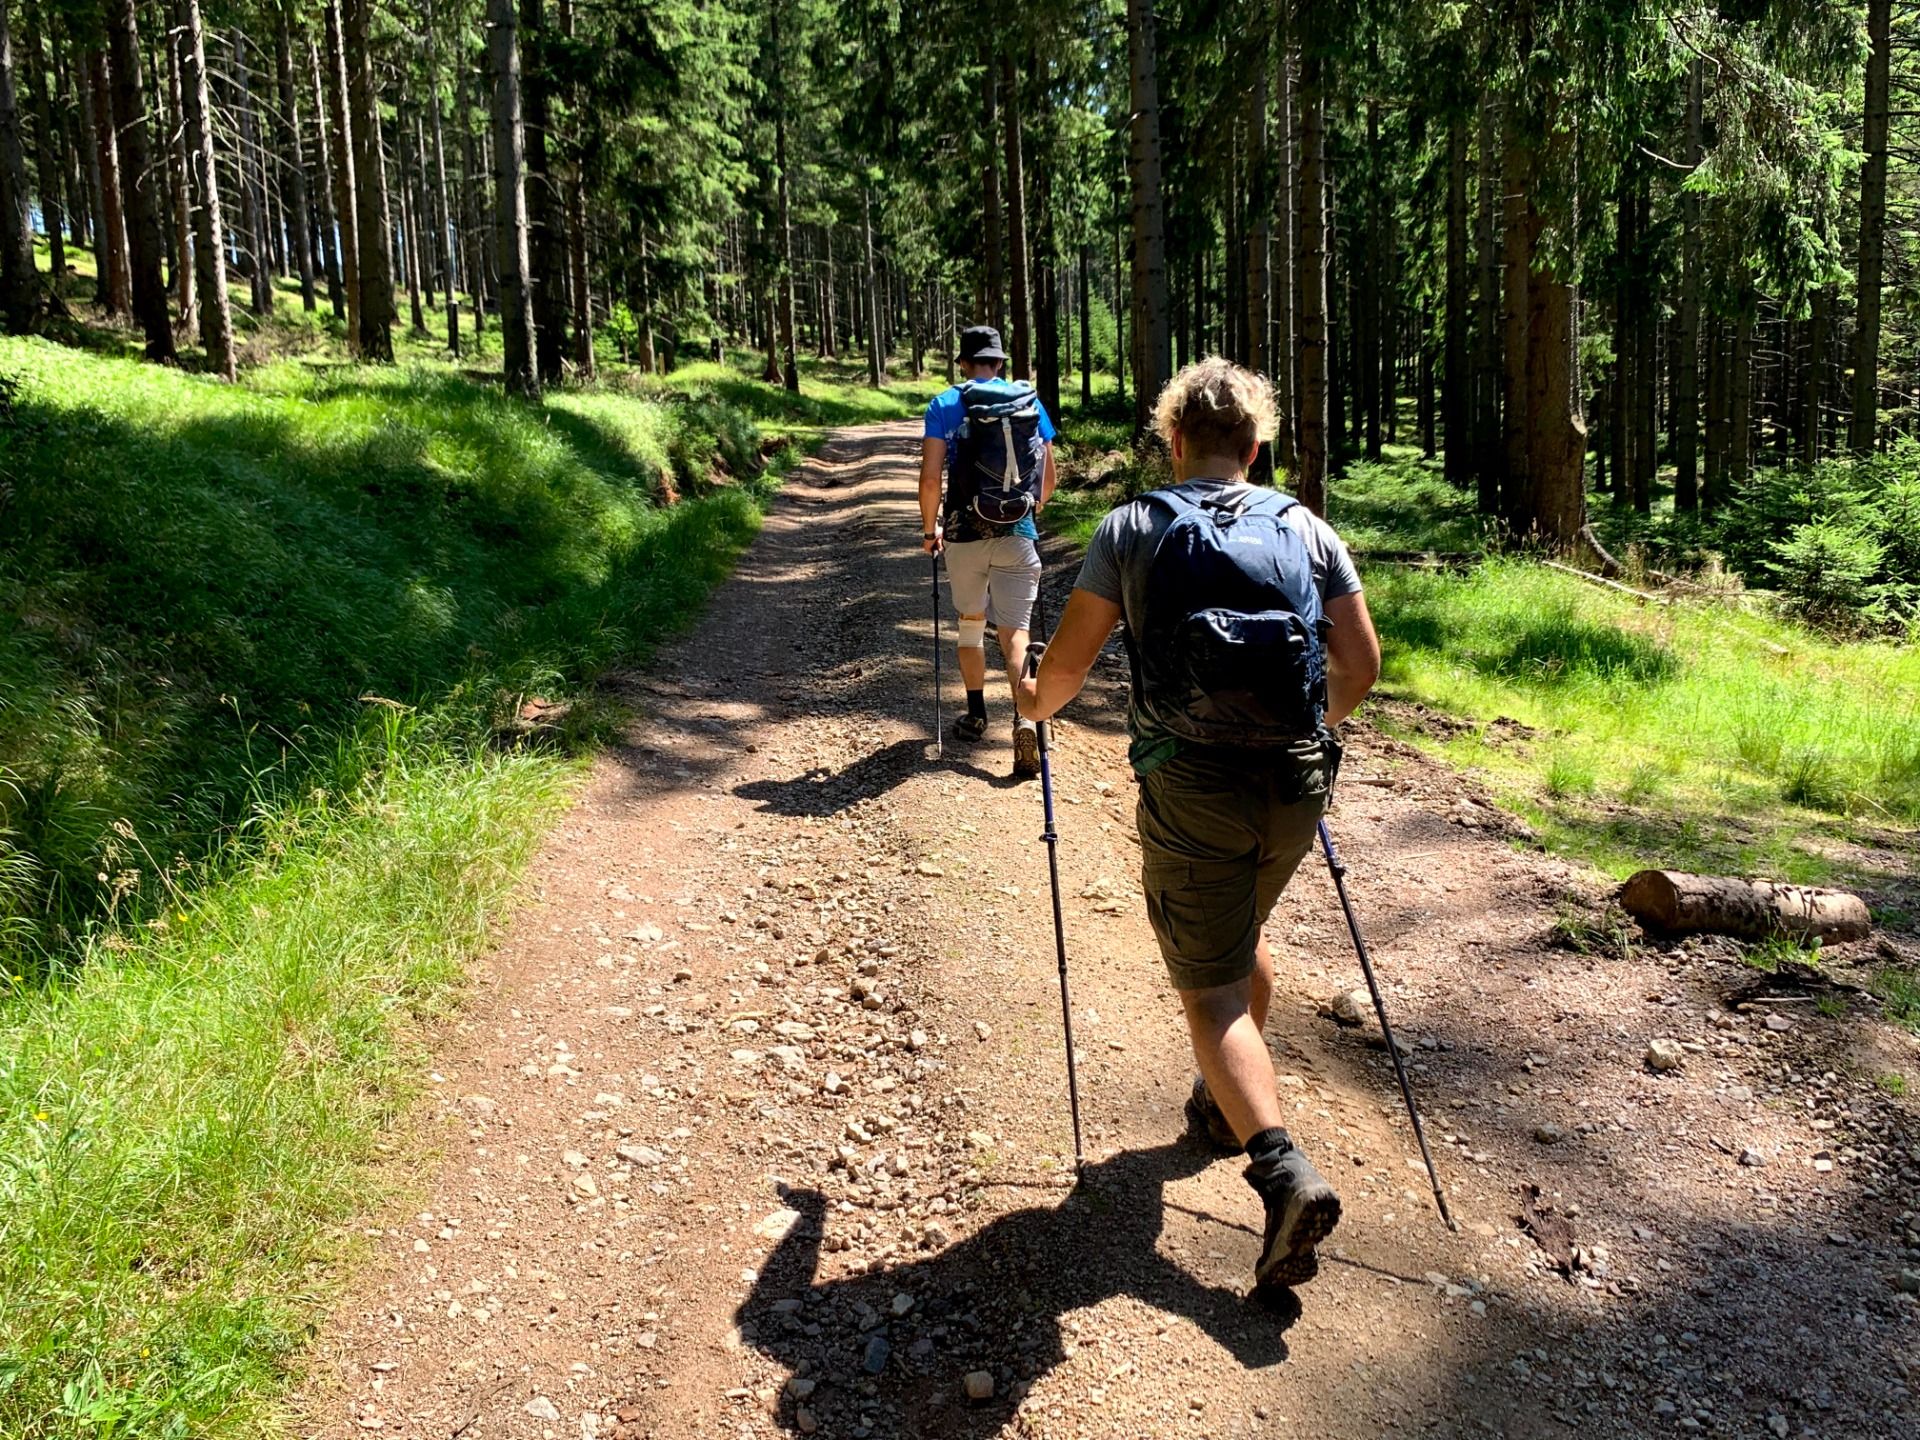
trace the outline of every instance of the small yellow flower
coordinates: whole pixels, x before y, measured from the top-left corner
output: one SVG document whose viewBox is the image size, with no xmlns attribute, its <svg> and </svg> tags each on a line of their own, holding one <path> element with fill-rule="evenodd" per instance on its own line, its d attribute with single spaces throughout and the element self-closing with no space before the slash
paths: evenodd
<svg viewBox="0 0 1920 1440">
<path fill-rule="evenodd" d="M 37 1122 L 45 1123 L 50 1120 L 50 1116 L 47 1112 L 41 1111 L 36 1113 L 34 1117 Z"/>
</svg>

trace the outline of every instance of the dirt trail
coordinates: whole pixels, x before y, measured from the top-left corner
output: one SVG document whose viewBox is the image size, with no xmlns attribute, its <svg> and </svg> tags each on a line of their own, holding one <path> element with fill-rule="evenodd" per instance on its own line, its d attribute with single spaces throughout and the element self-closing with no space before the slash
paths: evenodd
<svg viewBox="0 0 1920 1440">
<path fill-rule="evenodd" d="M 1324 872 L 1307 869 L 1273 920 L 1280 980 L 1270 1037 L 1295 1133 L 1343 1190 L 1347 1216 L 1297 1314 L 1273 1316 L 1245 1303 L 1259 1213 L 1237 1170 L 1182 1134 L 1190 1062 L 1138 897 L 1117 656 L 1058 727 L 1055 763 L 1090 1175 L 1074 1191 L 1037 787 L 1010 782 L 1004 688 L 987 744 L 931 762 L 927 565 L 914 547 L 910 426 L 845 431 L 790 484 L 704 623 L 636 686 L 642 717 L 545 849 L 527 893 L 436 1062 L 424 1196 L 371 1228 L 375 1254 L 319 1337 L 295 1424 L 307 1436 L 532 1437 L 872 1436 L 1591 1435 L 1913 1435 L 1920 1222 L 1912 1214 L 1920 1157 L 1911 1107 L 1875 1091 L 1861 1035 L 1912 1074 L 1911 1039 L 1797 1004 L 1728 1008 L 1747 972 L 1710 947 L 1583 954 L 1551 944 L 1556 920 L 1599 892 L 1568 866 L 1523 849 L 1461 780 L 1370 730 L 1354 733 L 1335 817 L 1462 1233 L 1449 1237 L 1435 1218 L 1383 1050 L 1319 1012 L 1359 978 Z M 1571 1225 L 1571 1279 L 1515 1223 L 1529 1181 Z M 1653 1038 L 1681 1044 L 1681 1068 L 1656 1075 L 1642 1061 Z M 1063 554 L 1048 576 L 1055 614 L 1073 574 Z"/>
</svg>

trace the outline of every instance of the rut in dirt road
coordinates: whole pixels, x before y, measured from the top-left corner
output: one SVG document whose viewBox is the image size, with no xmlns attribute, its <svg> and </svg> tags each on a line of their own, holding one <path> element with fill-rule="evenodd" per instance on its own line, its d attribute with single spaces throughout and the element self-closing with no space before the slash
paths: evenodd
<svg viewBox="0 0 1920 1440">
<path fill-rule="evenodd" d="M 1270 1033 L 1291 1129 L 1341 1189 L 1347 1214 L 1296 1309 L 1275 1316 L 1246 1302 L 1261 1212 L 1240 1175 L 1181 1129 L 1191 1059 L 1139 901 L 1117 655 L 1056 728 L 1054 757 L 1089 1174 L 1075 1190 L 1037 785 L 1011 781 L 1004 682 L 989 682 L 989 740 L 934 763 L 927 571 L 913 506 L 912 428 L 843 431 L 790 484 L 705 621 L 634 687 L 641 714 L 626 744 L 601 759 L 434 1061 L 436 1103 L 417 1129 L 425 1166 L 416 1201 L 372 1226 L 375 1255 L 323 1330 L 298 1407 L 302 1434 L 467 1437 L 1376 1435 L 1393 1427 L 1450 1435 L 1902 1435 L 1911 1401 L 1900 1277 L 1920 1234 L 1899 1193 L 1920 1178 L 1910 1110 L 1855 1080 L 1848 1047 L 1908 1043 L 1859 1019 L 1799 1014 L 1781 1029 L 1726 1005 L 1740 968 L 1710 945 L 1585 956 L 1550 944 L 1559 911 L 1590 905 L 1599 883 L 1530 850 L 1466 782 L 1362 725 L 1352 731 L 1334 822 L 1462 1235 L 1440 1228 L 1383 1050 L 1322 1012 L 1360 979 L 1325 872 L 1304 870 L 1272 923 L 1280 974 Z M 1557 1259 L 1516 1224 L 1526 1183 L 1570 1230 Z M 1641 1061 L 1652 1037 L 1683 1045 L 1682 1068 L 1656 1076 Z M 1073 568 L 1054 555 L 1047 613 L 1058 614 Z"/>
</svg>

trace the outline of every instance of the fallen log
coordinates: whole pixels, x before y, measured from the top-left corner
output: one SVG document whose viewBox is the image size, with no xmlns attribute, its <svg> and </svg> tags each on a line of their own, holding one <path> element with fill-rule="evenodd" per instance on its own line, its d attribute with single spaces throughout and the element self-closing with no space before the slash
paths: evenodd
<svg viewBox="0 0 1920 1440">
<path fill-rule="evenodd" d="M 1850 892 L 1763 881 L 1754 881 L 1650 869 L 1636 873 L 1623 885 L 1620 901 L 1626 911 L 1647 926 L 1671 933 L 1713 932 L 1751 939 L 1783 935 L 1826 942 L 1864 939 L 1873 925 L 1865 902 Z"/>
</svg>

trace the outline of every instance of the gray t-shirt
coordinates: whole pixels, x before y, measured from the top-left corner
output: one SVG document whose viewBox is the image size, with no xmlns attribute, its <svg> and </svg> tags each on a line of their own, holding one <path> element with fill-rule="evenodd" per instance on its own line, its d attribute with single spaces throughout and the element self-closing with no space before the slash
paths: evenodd
<svg viewBox="0 0 1920 1440">
<path fill-rule="evenodd" d="M 1175 517 L 1171 508 L 1137 499 L 1113 510 L 1100 523 L 1089 545 L 1076 586 L 1120 606 L 1128 628 L 1137 635 L 1144 608 L 1146 577 L 1161 537 Z M 1362 583 L 1346 546 L 1334 530 L 1302 504 L 1289 507 L 1281 519 L 1304 540 L 1322 603 L 1362 591 Z M 1173 737 L 1155 733 L 1142 723 L 1137 693 L 1129 714 L 1129 729 L 1133 736 L 1132 756 L 1136 770 L 1143 775 L 1174 752 Z M 1195 479 L 1170 489 L 1190 500 L 1229 500 L 1252 488 L 1243 482 L 1214 479 Z"/>
</svg>

